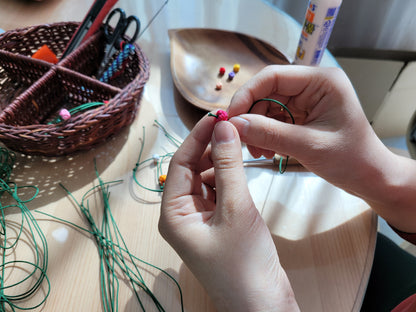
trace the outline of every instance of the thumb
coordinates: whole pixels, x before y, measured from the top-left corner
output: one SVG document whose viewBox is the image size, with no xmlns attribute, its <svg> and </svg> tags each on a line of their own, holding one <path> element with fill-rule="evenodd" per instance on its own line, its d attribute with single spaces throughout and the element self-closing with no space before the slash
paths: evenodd
<svg viewBox="0 0 416 312">
<path fill-rule="evenodd" d="M 212 149 L 211 153 L 215 174 L 215 181 L 217 204 L 217 208 L 221 217 L 227 215 L 231 218 L 237 207 L 239 211 L 251 206 L 252 200 L 248 190 L 243 167 L 240 138 L 236 129 L 230 122 L 225 121 L 221 121 L 216 124 L 212 137 L 211 145 Z"/>
</svg>

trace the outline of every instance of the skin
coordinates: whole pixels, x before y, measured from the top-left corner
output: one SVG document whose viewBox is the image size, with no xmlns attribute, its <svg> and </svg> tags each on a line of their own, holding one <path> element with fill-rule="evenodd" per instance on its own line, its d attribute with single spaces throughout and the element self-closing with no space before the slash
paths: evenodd
<svg viewBox="0 0 416 312">
<path fill-rule="evenodd" d="M 416 232 L 416 162 L 396 155 L 389 151 L 376 136 L 365 116 L 352 86 L 344 73 L 338 69 L 318 68 L 286 65 L 266 67 L 236 92 L 228 110 L 230 120 L 217 122 L 215 118 L 206 116 L 194 128 L 174 156 L 170 164 L 162 201 L 159 228 L 161 234 L 177 252 L 205 288 L 219 311 L 299 311 L 295 296 L 283 268 L 280 264 L 276 248 L 267 227 L 258 212 L 249 193 L 243 171 L 240 140 L 246 143 L 253 156 L 271 157 L 276 153 L 296 158 L 304 167 L 337 186 L 366 200 L 372 208 L 393 226 L 404 232 Z M 296 125 L 291 124 L 288 116 L 278 105 L 263 101 L 250 110 L 252 102 L 262 98 L 273 98 L 285 104 L 295 117 Z"/>
<path fill-rule="evenodd" d="M 229 120 L 237 127 L 242 141 L 250 145 L 249 149 L 254 156 L 264 155 L 269 157 L 277 153 L 294 157 L 305 167 L 333 184 L 363 199 L 382 217 L 398 230 L 411 233 L 416 233 L 416 164 L 414 160 L 399 156 L 388 150 L 375 134 L 364 114 L 353 87 L 342 70 L 335 68 L 321 68 L 294 66 L 269 66 L 254 77 L 233 96 L 228 112 L 231 117 L 237 116 Z M 296 125 L 277 121 L 275 115 L 276 108 L 269 105 L 253 109 L 253 114 L 245 114 L 255 99 L 266 98 L 276 99 L 286 104 L 295 116 Z"/>
<path fill-rule="evenodd" d="M 163 196 L 159 230 L 163 237 L 170 243 L 208 292 L 219 311 L 276 311 L 276 306 L 282 311 L 298 310 L 294 295 L 286 275 L 280 264 L 276 249 L 270 233 L 254 204 L 249 193 L 242 165 L 241 144 L 236 130 L 232 124 L 226 121 L 216 122 L 215 118 L 206 116 L 199 122 L 171 160 L 167 179 Z M 211 140 L 211 149 L 206 149 Z"/>
</svg>

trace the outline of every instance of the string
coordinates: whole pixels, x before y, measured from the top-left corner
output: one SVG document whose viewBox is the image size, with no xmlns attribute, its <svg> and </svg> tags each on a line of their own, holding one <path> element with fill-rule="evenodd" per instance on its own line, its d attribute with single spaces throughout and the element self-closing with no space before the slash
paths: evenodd
<svg viewBox="0 0 416 312">
<path fill-rule="evenodd" d="M 152 24 L 154 20 L 159 14 L 162 10 L 167 4 L 169 0 L 166 0 L 158 10 L 153 16 L 148 23 L 144 28 L 140 34 L 139 33 L 138 37 L 139 39 L 151 24 Z"/>
<path fill-rule="evenodd" d="M 181 310 L 184 311 L 182 291 L 179 284 L 174 277 L 164 270 L 156 266 L 142 260 L 135 256 L 130 252 L 113 216 L 110 206 L 109 201 L 110 194 L 108 190 L 109 186 L 115 184 L 122 182 L 120 181 L 105 182 L 100 178 L 95 162 L 95 170 L 99 185 L 93 187 L 84 194 L 80 202 L 77 201 L 70 191 L 62 185 L 61 186 L 79 208 L 87 220 L 90 229 L 86 229 L 73 223 L 40 211 L 36 211 L 64 223 L 91 234 L 95 239 L 97 246 L 100 259 L 100 278 L 102 303 L 105 311 L 118 311 L 119 279 L 116 270 L 120 270 L 130 283 L 140 306 L 143 311 L 145 310 L 142 300 L 139 294 L 140 289 L 144 291 L 151 299 L 158 311 L 165 311 L 162 305 L 146 284 L 136 262 L 142 263 L 158 270 L 174 282 L 179 291 L 181 306 Z M 101 222 L 93 217 L 91 213 L 88 197 L 97 192 L 100 193 L 103 200 L 103 214 Z"/>
<path fill-rule="evenodd" d="M 88 102 L 90 103 L 85 103 L 70 109 L 68 111 L 70 115 L 71 116 L 72 116 L 77 113 L 80 112 L 93 108 L 105 105 L 107 103 L 101 102 Z M 56 124 L 61 122 L 64 121 L 61 116 L 59 116 L 57 117 L 48 123 L 49 124 Z"/>
<path fill-rule="evenodd" d="M 155 124 L 164 132 L 164 134 L 172 144 L 174 144 L 178 149 L 182 143 L 181 141 L 175 138 L 167 131 L 165 127 L 164 127 L 156 120 L 154 120 Z"/>
<path fill-rule="evenodd" d="M 46 274 L 48 263 L 48 248 L 46 238 L 30 210 L 27 208 L 26 203 L 30 202 L 38 195 L 39 189 L 33 186 L 18 186 L 9 180 L 14 164 L 15 158 L 15 154 L 0 146 L 0 157 L 1 161 L 0 170 L 0 238 L 2 241 L 0 248 L 2 250 L 0 268 L 0 307 L 2 311 L 6 311 L 6 306 L 13 311 L 20 310 L 32 310 L 41 306 L 46 300 L 50 293 L 51 287 L 50 282 Z M 8 260 L 7 251 L 17 251 L 19 241 L 25 235 L 25 239 L 30 239 L 35 259 L 34 262 L 22 259 L 12 260 Z M 16 209 L 20 210 L 21 219 L 17 233 L 15 238 L 10 238 L 9 233 L 12 223 L 6 219 L 6 211 Z M 47 289 L 40 301 L 32 306 L 20 306 L 21 302 L 33 296 L 42 286 L 45 280 L 47 283 Z M 7 284 L 5 280 L 5 275 L 7 270 L 17 269 L 21 267 L 21 272 L 25 272 L 25 276 L 13 283 Z M 24 200 L 19 197 L 19 192 L 26 189 L 30 189 L 34 190 L 34 195 L 28 199 Z M 11 200 L 13 202 L 8 205 L 2 205 L 5 200 Z M 24 234 L 25 229 L 28 234 Z M 5 199 L 5 195 L 9 197 Z"/>
<path fill-rule="evenodd" d="M 264 98 L 257 100 L 253 103 L 248 112 L 249 113 L 250 113 L 254 106 L 258 103 L 262 101 L 267 101 L 272 103 L 277 104 L 284 110 L 288 113 L 291 119 L 293 125 L 294 123 L 295 125 L 295 120 L 292 114 L 286 105 L 285 105 L 279 101 L 278 101 L 274 99 L 267 98 Z M 283 166 L 283 163 L 284 159 L 281 155 L 279 162 L 279 172 L 282 174 L 286 171 L 289 159 L 289 156 L 286 156 L 285 161 Z"/>
<path fill-rule="evenodd" d="M 148 191 L 159 193 L 163 192 L 164 188 L 164 181 L 166 176 L 163 172 L 163 164 L 174 155 L 174 152 L 169 152 L 161 156 L 155 155 L 148 159 L 142 160 L 142 156 L 145 144 L 146 139 L 145 134 L 145 127 L 143 127 L 143 131 L 140 148 L 138 159 L 133 170 L 133 179 L 136 184 L 140 187 Z M 156 176 L 159 177 L 159 188 L 156 189 L 145 186 L 140 182 L 137 176 L 140 169 L 146 164 L 152 162 L 156 165 Z M 178 149 L 182 143 L 182 142 L 174 137 L 167 131 L 165 127 L 156 120 L 154 120 L 155 125 L 159 127 L 163 132 L 165 136 L 169 141 L 172 144 Z"/>
<path fill-rule="evenodd" d="M 140 187 L 148 191 L 160 193 L 164 191 L 164 184 L 159 183 L 159 189 L 155 189 L 142 185 L 138 179 L 137 174 L 140 168 L 145 164 L 151 162 L 155 163 L 155 157 L 149 158 L 142 161 L 141 159 L 145 144 L 145 127 L 143 127 L 143 132 L 139 154 L 138 159 L 133 170 L 133 179 L 136 184 Z M 160 178 L 163 174 L 162 166 L 165 161 L 173 156 L 175 152 L 170 152 L 166 154 L 158 157 L 156 164 L 156 169 L 157 171 L 156 176 Z M 176 141 L 172 141 L 175 145 L 176 145 Z"/>
</svg>

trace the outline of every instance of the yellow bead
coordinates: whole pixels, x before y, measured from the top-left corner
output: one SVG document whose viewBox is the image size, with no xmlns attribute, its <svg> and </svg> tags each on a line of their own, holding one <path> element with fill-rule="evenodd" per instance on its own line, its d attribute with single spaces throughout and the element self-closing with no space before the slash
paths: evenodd
<svg viewBox="0 0 416 312">
<path fill-rule="evenodd" d="M 237 73 L 239 72 L 240 68 L 240 64 L 234 64 L 233 69 L 234 72 Z"/>
<path fill-rule="evenodd" d="M 159 178 L 159 184 L 160 186 L 164 186 L 166 179 L 167 176 L 165 175 L 161 175 Z"/>
</svg>

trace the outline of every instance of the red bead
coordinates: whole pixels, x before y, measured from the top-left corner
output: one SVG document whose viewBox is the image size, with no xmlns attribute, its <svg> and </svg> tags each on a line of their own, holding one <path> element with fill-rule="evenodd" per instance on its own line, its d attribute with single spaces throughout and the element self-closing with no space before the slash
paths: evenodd
<svg viewBox="0 0 416 312">
<path fill-rule="evenodd" d="M 218 121 L 226 121 L 228 120 L 228 116 L 227 112 L 222 110 L 218 110 L 217 113 L 217 117 Z"/>
<path fill-rule="evenodd" d="M 223 67 L 220 67 L 219 72 L 220 75 L 224 75 L 226 71 L 227 70 Z"/>
</svg>

